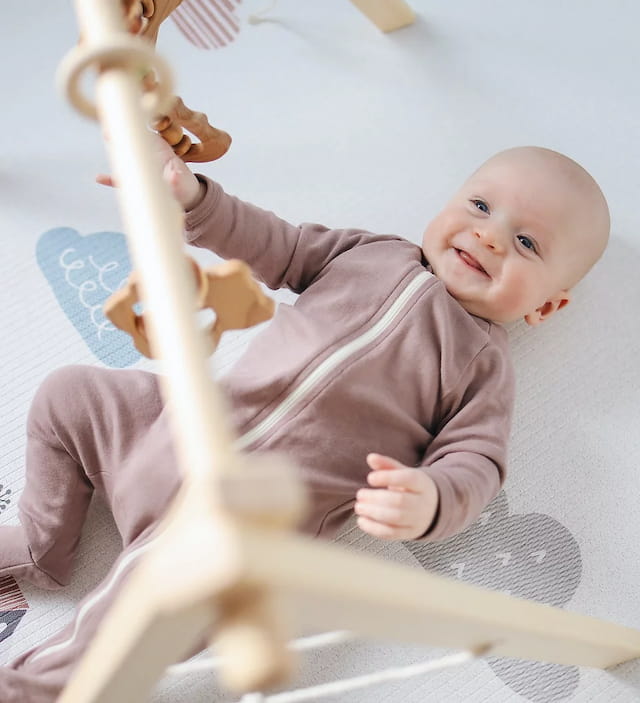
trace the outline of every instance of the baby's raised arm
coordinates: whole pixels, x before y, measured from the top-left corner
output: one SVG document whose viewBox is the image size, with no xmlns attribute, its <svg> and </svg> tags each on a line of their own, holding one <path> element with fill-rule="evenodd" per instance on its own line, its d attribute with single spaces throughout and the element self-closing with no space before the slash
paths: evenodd
<svg viewBox="0 0 640 703">
<path fill-rule="evenodd" d="M 166 141 L 160 137 L 155 137 L 154 142 L 160 162 L 164 179 L 169 186 L 175 198 L 185 211 L 191 210 L 199 204 L 203 197 L 205 188 L 182 160 L 173 151 Z M 100 174 L 95 178 L 98 183 L 112 187 L 117 185 L 113 177 L 107 174 Z"/>
</svg>

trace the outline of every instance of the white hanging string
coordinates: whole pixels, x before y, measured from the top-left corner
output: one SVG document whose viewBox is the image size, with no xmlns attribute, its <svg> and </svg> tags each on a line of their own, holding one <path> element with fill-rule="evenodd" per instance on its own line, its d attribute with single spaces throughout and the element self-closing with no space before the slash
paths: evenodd
<svg viewBox="0 0 640 703">
<path fill-rule="evenodd" d="M 266 694 L 255 692 L 245 694 L 238 703 L 296 703 L 303 701 L 315 700 L 320 697 L 334 696 L 349 691 L 389 681 L 409 678 L 426 673 L 461 665 L 477 658 L 488 651 L 488 646 L 474 651 L 467 651 L 401 667 L 395 667 L 351 678 L 274 694 Z M 294 651 L 302 651 L 335 645 L 353 639 L 355 634 L 345 631 L 335 631 L 299 638 L 289 643 L 288 648 Z M 166 675 L 181 675 L 219 668 L 221 661 L 221 657 L 209 657 L 205 659 L 173 665 L 167 668 Z"/>
<path fill-rule="evenodd" d="M 278 0 L 272 0 L 271 4 L 263 9 L 249 15 L 247 19 L 250 24 L 259 24 L 257 23 L 268 21 L 268 16 L 266 19 L 265 17 L 270 11 L 274 9 L 277 4 Z"/>
<path fill-rule="evenodd" d="M 346 631 L 334 631 L 296 639 L 288 644 L 288 648 L 294 651 L 301 651 L 330 646 L 353 639 L 356 636 Z M 164 675 L 175 676 L 220 668 L 221 657 L 207 657 L 202 659 L 193 661 L 176 664 L 168 667 Z"/>
<path fill-rule="evenodd" d="M 410 678 L 422 674 L 451 667 L 458 666 L 477 658 L 477 653 L 469 651 L 446 656 L 438 659 L 421 662 L 403 667 L 390 668 L 382 671 L 310 687 L 292 690 L 280 693 L 266 695 L 261 693 L 253 693 L 247 694 L 237 703 L 297 703 L 301 701 L 317 700 L 318 698 L 337 695 L 353 690 L 389 681 Z"/>
</svg>

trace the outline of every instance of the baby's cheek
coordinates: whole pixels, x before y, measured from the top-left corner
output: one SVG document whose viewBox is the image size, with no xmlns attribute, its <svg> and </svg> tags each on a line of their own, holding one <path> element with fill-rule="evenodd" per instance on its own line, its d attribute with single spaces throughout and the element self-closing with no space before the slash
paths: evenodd
<svg viewBox="0 0 640 703">
<path fill-rule="evenodd" d="M 496 299 L 495 304 L 497 313 L 496 318 L 506 321 L 511 321 L 523 316 L 532 310 L 528 309 L 536 304 L 533 303 L 532 288 L 529 281 L 525 278 L 514 277 L 505 285 Z"/>
</svg>

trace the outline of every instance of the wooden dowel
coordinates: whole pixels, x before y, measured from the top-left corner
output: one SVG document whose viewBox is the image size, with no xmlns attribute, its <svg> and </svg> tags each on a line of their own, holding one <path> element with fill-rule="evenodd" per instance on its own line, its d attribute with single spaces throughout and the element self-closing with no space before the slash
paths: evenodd
<svg viewBox="0 0 640 703">
<path fill-rule="evenodd" d="M 391 32 L 411 24 L 415 19 L 415 15 L 411 7 L 403 0 L 351 0 L 351 2 L 377 26 L 382 32 Z"/>
<path fill-rule="evenodd" d="M 504 594 L 406 566 L 383 562 L 379 559 L 315 540 L 283 534 L 278 537 L 243 527 L 243 538 L 239 545 L 245 556 L 248 580 L 267 585 L 295 610 L 293 619 L 305 628 L 346 629 L 374 638 L 472 650 L 490 646 L 492 656 L 512 657 L 572 665 L 606 668 L 640 656 L 640 631 L 602 620 Z"/>
<path fill-rule="evenodd" d="M 184 216 L 163 181 L 158 161 L 140 104 L 141 91 L 138 78 L 125 70 L 116 68 L 101 72 L 96 82 L 96 102 L 101 123 L 109 137 L 107 145 L 113 174 L 119 185 L 117 193 L 133 259 L 139 272 L 143 296 L 147 303 L 151 345 L 163 362 L 163 385 L 170 404 L 172 423 L 180 465 L 187 480 L 209 481 L 214 469 L 226 470 L 233 464 L 231 447 L 232 435 L 224 402 L 208 375 L 206 343 L 196 325 L 194 284 L 183 255 L 182 225 Z M 111 4 L 94 0 L 77 4 L 85 8 Z M 88 39 L 93 36 L 92 23 L 83 33 Z M 93 22 L 98 15 L 85 10 L 85 16 Z"/>
</svg>

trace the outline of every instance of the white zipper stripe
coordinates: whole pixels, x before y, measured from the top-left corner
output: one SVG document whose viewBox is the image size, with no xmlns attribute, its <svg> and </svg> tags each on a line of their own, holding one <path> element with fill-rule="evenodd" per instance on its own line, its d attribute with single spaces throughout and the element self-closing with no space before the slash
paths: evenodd
<svg viewBox="0 0 640 703">
<path fill-rule="evenodd" d="M 382 334 L 403 310 L 404 306 L 422 283 L 432 275 L 425 271 L 417 275 L 409 284 L 379 321 L 362 335 L 336 351 L 323 362 L 283 401 L 261 422 L 251 430 L 237 439 L 236 446 L 241 449 L 255 441 L 275 426 L 286 413 L 309 392 L 332 370 L 343 361 L 373 341 Z M 104 598 L 127 566 L 142 555 L 157 541 L 153 539 L 128 553 L 118 565 L 108 582 L 87 601 L 77 614 L 72 632 L 66 640 L 44 648 L 32 655 L 29 661 L 33 662 L 67 648 L 74 643 L 83 621 L 92 608 Z"/>
<path fill-rule="evenodd" d="M 292 407 L 312 391 L 321 380 L 338 365 L 380 336 L 393 322 L 403 310 L 404 306 L 415 292 L 432 274 L 425 271 L 416 276 L 408 285 L 379 321 L 361 335 L 333 353 L 326 359 L 265 418 L 252 429 L 239 437 L 235 443 L 236 448 L 243 449 L 260 438 L 269 431 L 290 411 Z"/>
<path fill-rule="evenodd" d="M 73 631 L 66 640 L 49 646 L 36 652 L 27 659 L 31 663 L 49 655 L 54 654 L 67 648 L 73 644 L 80 630 L 81 625 L 86 616 L 90 613 L 91 609 L 100 602 L 103 598 L 109 594 L 109 590 L 113 587 L 118 578 L 131 562 L 134 561 L 144 554 L 148 549 L 156 543 L 157 538 L 155 537 L 142 545 L 132 550 L 120 561 L 109 579 L 107 583 L 102 582 L 100 590 L 92 592 L 91 596 L 78 611 L 74 622 Z"/>
</svg>

